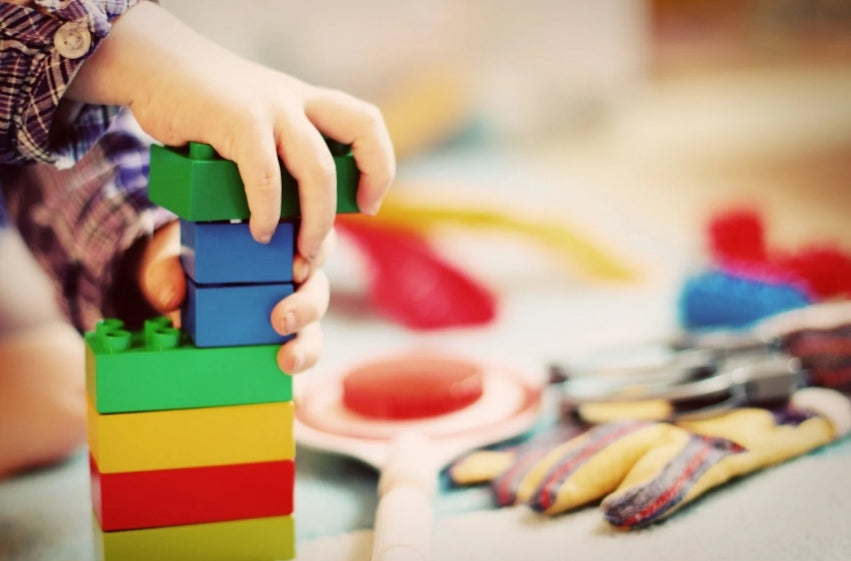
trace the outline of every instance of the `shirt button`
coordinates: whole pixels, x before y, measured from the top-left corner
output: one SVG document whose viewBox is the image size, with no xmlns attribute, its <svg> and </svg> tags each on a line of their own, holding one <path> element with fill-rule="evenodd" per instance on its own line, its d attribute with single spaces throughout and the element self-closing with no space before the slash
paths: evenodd
<svg viewBox="0 0 851 561">
<path fill-rule="evenodd" d="M 54 44 L 59 54 L 68 59 L 77 59 L 87 54 L 91 45 L 91 35 L 85 24 L 81 22 L 65 22 L 57 31 L 54 36 Z"/>
</svg>

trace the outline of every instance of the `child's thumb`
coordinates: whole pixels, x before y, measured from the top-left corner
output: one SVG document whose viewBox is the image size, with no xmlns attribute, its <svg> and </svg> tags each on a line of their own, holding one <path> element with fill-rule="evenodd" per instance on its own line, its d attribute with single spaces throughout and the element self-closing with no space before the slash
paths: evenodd
<svg viewBox="0 0 851 561">
<path fill-rule="evenodd" d="M 179 257 L 175 255 L 168 255 L 148 264 L 143 280 L 142 291 L 150 305 L 161 313 L 167 313 L 176 310 L 182 305 L 186 292 L 186 281 Z"/>
<path fill-rule="evenodd" d="M 149 304 L 159 312 L 163 314 L 177 310 L 183 302 L 186 294 L 186 282 L 179 255 L 180 251 L 179 223 L 175 221 L 164 226 L 157 230 L 149 241 L 142 254 L 137 275 L 140 290 Z"/>
</svg>

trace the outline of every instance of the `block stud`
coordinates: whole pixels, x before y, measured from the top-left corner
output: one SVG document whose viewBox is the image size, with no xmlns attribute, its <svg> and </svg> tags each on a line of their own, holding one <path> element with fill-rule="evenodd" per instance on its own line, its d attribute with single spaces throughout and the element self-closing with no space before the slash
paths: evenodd
<svg viewBox="0 0 851 561">
<path fill-rule="evenodd" d="M 213 160 L 218 158 L 218 155 L 211 145 L 197 142 L 189 142 L 189 157 L 198 160 Z"/>
<path fill-rule="evenodd" d="M 114 318 L 105 318 L 98 321 L 95 327 L 95 332 L 99 337 L 107 333 L 124 328 L 124 323 L 122 320 Z"/>
<path fill-rule="evenodd" d="M 173 328 L 163 328 L 152 334 L 152 338 L 148 346 L 151 349 L 160 351 L 177 348 L 179 345 L 181 334 L 180 330 Z"/>
<path fill-rule="evenodd" d="M 163 316 L 159 316 L 145 320 L 143 328 L 145 347 L 154 348 L 154 338 L 157 333 L 165 329 L 173 328 L 173 322 L 167 317 Z"/>
<path fill-rule="evenodd" d="M 121 329 L 115 329 L 102 334 L 101 338 L 101 342 L 107 352 L 112 353 L 120 352 L 130 348 L 132 341 L 132 334 L 128 331 Z"/>
<path fill-rule="evenodd" d="M 124 330 L 124 321 L 113 318 L 105 318 L 96 323 L 95 332 L 98 340 L 105 350 L 110 353 L 123 351 L 129 349 L 132 343 L 132 334 L 128 331 Z"/>
</svg>

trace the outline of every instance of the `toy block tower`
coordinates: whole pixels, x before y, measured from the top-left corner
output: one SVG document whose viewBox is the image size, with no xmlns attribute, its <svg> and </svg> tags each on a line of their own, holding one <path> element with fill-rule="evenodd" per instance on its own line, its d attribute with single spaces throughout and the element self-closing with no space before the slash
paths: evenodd
<svg viewBox="0 0 851 561">
<path fill-rule="evenodd" d="M 96 559 L 106 561 L 224 561 L 228 560 L 273 561 L 295 557 L 293 507 L 295 446 L 292 427 L 294 410 L 291 378 L 279 370 L 276 360 L 278 346 L 287 339 L 277 334 L 268 322 L 272 306 L 293 291 L 292 266 L 299 209 L 296 183 L 282 167 L 282 219 L 270 244 L 255 243 L 247 228 L 249 213 L 243 187 L 235 163 L 219 158 L 209 145 L 191 143 L 187 150 L 152 146 L 149 197 L 181 219 L 182 260 L 187 282 L 187 297 L 182 313 L 182 329 L 176 329 L 168 318 L 151 318 L 140 331 L 128 331 L 120 320 L 106 319 L 85 335 L 87 388 L 89 400 L 88 434 Z M 338 212 L 357 212 L 355 198 L 359 174 L 349 148 L 329 141 L 337 170 Z"/>
</svg>

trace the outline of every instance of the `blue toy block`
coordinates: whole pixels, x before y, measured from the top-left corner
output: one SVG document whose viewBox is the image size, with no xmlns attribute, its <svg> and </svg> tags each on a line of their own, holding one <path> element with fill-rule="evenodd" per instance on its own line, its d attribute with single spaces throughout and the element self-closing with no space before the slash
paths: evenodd
<svg viewBox="0 0 851 561">
<path fill-rule="evenodd" d="M 181 258 L 186 274 L 198 284 L 232 284 L 293 282 L 292 267 L 296 229 L 293 222 L 280 222 L 272 239 L 268 244 L 257 243 L 251 236 L 247 222 L 230 223 L 226 222 L 206 223 L 196 223 L 180 219 L 180 226 L 182 251 Z"/>
<path fill-rule="evenodd" d="M 187 277 L 187 295 L 185 305 L 182 311 L 182 327 L 190 336 L 197 347 L 218 347 L 267 344 L 284 342 L 293 336 L 280 336 L 271 326 L 270 316 L 272 308 L 281 300 L 294 292 L 293 284 L 285 283 L 230 285 L 199 285 Z"/>
</svg>

